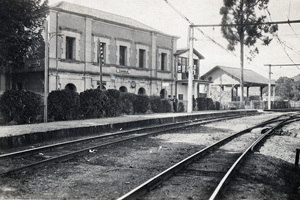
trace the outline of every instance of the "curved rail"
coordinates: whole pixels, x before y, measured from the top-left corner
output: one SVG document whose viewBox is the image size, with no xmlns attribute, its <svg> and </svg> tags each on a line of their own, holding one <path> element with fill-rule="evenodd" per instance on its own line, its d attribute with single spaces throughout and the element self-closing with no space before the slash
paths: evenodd
<svg viewBox="0 0 300 200">
<path fill-rule="evenodd" d="M 267 131 L 267 132 L 263 134 L 254 142 L 250 145 L 247 149 L 236 161 L 224 176 L 218 185 L 209 199 L 210 200 L 214 200 L 220 197 L 220 194 L 221 196 L 224 189 L 225 188 L 226 188 L 228 182 L 232 177 L 234 174 L 234 173 L 238 168 L 238 167 L 250 152 L 253 152 L 255 148 L 263 142 L 266 138 L 269 135 L 277 129 L 288 123 L 291 123 L 296 121 L 300 121 L 300 119 L 298 118 L 294 119 L 294 116 L 291 116 L 291 117 L 280 122 L 275 126 Z"/>
<path fill-rule="evenodd" d="M 199 151 L 179 162 L 150 179 L 122 196 L 118 198 L 118 200 L 133 199 L 137 199 L 153 189 L 154 188 L 172 176 L 177 172 L 187 166 L 194 162 L 196 160 L 202 157 L 211 151 L 221 146 L 231 140 L 258 127 L 264 126 L 270 123 L 274 123 L 274 120 L 269 120 L 267 121 L 252 127 L 239 132 L 224 139 L 217 142 L 212 145 L 205 148 Z M 277 116 L 276 118 L 273 119 L 277 119 Z"/>
</svg>

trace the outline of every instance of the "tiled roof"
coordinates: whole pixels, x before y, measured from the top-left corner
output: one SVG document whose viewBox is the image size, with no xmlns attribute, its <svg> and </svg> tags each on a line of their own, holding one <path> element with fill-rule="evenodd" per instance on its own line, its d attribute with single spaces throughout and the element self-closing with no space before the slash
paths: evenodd
<svg viewBox="0 0 300 200">
<path fill-rule="evenodd" d="M 187 52 L 188 51 L 190 50 L 188 48 L 184 48 L 182 49 L 177 50 L 175 54 L 173 55 L 177 56 L 175 55 L 180 55 Z M 195 49 L 193 49 L 193 53 L 200 59 L 205 59 L 203 55 L 202 55 Z"/>
<path fill-rule="evenodd" d="M 58 3 L 51 5 L 50 4 L 50 8 L 55 9 L 61 9 L 67 11 L 89 16 L 93 17 L 109 22 L 113 22 L 119 24 L 121 24 L 136 28 L 159 33 L 167 35 L 151 27 L 137 21 L 130 18 L 110 13 L 95 9 L 67 2 L 62 1 Z"/>
<path fill-rule="evenodd" d="M 268 85 L 269 81 L 267 78 L 249 69 L 244 69 L 244 83 L 254 84 L 258 85 L 259 84 L 264 85 Z M 233 78 L 239 81 L 241 76 L 241 72 L 240 68 L 236 68 L 221 66 L 215 66 L 215 67 L 203 75 L 203 76 L 207 77 L 211 75 L 210 74 L 219 69 L 223 71 L 229 75 Z M 274 83 L 274 81 L 272 81 L 272 86 Z"/>
</svg>

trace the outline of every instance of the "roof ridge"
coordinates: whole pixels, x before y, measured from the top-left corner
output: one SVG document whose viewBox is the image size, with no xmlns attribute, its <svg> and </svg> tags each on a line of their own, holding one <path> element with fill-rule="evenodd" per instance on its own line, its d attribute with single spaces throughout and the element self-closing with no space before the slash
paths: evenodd
<svg viewBox="0 0 300 200">
<path fill-rule="evenodd" d="M 88 15 L 106 20 L 119 23 L 122 24 L 132 26 L 138 28 L 144 29 L 149 31 L 153 31 L 161 34 L 171 36 L 171 35 L 162 32 L 145 24 L 138 21 L 129 17 L 127 17 L 113 13 L 97 9 L 84 6 L 74 3 L 72 3 L 64 1 L 59 2 L 49 6 L 51 8 L 56 8 L 61 9 L 72 12 Z M 171 37 L 175 37 L 177 36 L 173 36 Z"/>
</svg>

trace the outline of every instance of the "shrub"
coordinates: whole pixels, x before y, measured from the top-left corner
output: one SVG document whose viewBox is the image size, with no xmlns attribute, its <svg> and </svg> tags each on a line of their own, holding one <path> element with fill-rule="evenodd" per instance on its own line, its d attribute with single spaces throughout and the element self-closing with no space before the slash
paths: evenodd
<svg viewBox="0 0 300 200">
<path fill-rule="evenodd" d="M 207 109 L 210 110 L 216 110 L 216 107 L 212 99 L 211 98 L 207 98 L 206 100 L 207 104 Z"/>
<path fill-rule="evenodd" d="M 207 103 L 206 98 L 202 97 L 200 97 L 195 100 L 197 100 L 198 108 L 199 112 L 201 110 L 207 110 Z"/>
<path fill-rule="evenodd" d="M 151 108 L 154 113 L 161 113 L 165 112 L 164 106 L 161 98 L 159 97 L 161 96 L 157 96 L 153 95 L 154 96 L 150 96 L 149 99 Z"/>
<path fill-rule="evenodd" d="M 92 118 L 99 118 L 104 117 L 104 112 L 105 114 L 104 108 L 108 99 L 104 92 L 98 89 L 91 89 L 80 93 L 80 109 L 81 117 L 85 119 Z"/>
<path fill-rule="evenodd" d="M 48 112 L 49 118 L 52 118 L 57 121 L 62 120 L 73 120 L 78 119 L 80 110 L 80 99 L 79 94 L 74 91 L 69 90 L 65 89 L 66 90 L 59 90 L 53 91 L 49 93 L 48 100 Z"/>
<path fill-rule="evenodd" d="M 216 106 L 216 110 L 220 110 L 221 105 L 219 101 L 217 101 L 215 102 Z"/>
<path fill-rule="evenodd" d="M 35 93 L 30 91 L 22 90 L 8 90 L 6 91 L 5 91 L 0 100 L 0 108 L 3 115 L 6 121 L 10 121 L 12 120 L 20 124 L 32 123 L 37 122 L 37 116 L 42 115 L 43 106 L 42 99 L 41 95 Z"/>
<path fill-rule="evenodd" d="M 132 114 L 134 113 L 133 102 L 134 102 L 136 98 L 136 94 L 132 93 L 124 92 L 122 92 L 120 98 L 121 96 L 121 105 L 122 113 L 127 114 Z"/>
<path fill-rule="evenodd" d="M 136 101 L 135 99 L 133 106 L 134 104 L 134 111 L 137 113 L 146 113 L 150 108 L 150 100 L 149 96 L 145 95 L 137 95 Z"/>
<path fill-rule="evenodd" d="M 173 102 L 172 101 L 167 99 L 163 99 L 162 102 L 164 112 L 172 112 Z"/>
<path fill-rule="evenodd" d="M 121 101 L 121 92 L 118 90 L 113 89 L 109 89 L 105 91 L 105 93 L 108 99 L 106 104 L 105 107 L 105 116 L 108 117 L 113 117 L 120 116 L 122 112 Z"/>
<path fill-rule="evenodd" d="M 176 112 L 184 112 L 185 110 L 183 102 L 179 102 L 178 105 L 178 111 Z"/>
</svg>

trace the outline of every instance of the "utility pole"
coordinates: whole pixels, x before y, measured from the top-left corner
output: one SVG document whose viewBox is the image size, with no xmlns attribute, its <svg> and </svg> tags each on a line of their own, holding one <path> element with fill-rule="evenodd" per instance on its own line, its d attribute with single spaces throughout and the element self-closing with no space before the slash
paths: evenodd
<svg viewBox="0 0 300 200">
<path fill-rule="evenodd" d="M 240 80 L 241 94 L 240 98 L 240 102 L 243 102 L 244 100 L 243 96 L 244 94 L 244 26 L 242 25 L 239 28 L 240 30 L 240 72 L 241 70 L 240 75 L 241 75 Z M 243 13 L 243 11 L 244 1 L 242 0 L 241 5 L 241 13 Z M 244 24 L 243 23 L 244 19 L 243 18 L 243 14 L 241 14 L 241 24 Z"/>
<path fill-rule="evenodd" d="M 189 56 L 188 73 L 188 87 L 187 104 L 188 102 L 187 111 L 188 113 L 192 113 L 193 107 L 192 88 L 193 90 L 193 45 L 194 35 L 194 31 L 193 27 L 189 26 Z"/>
<path fill-rule="evenodd" d="M 271 107 L 271 65 L 269 65 L 269 76 L 268 91 L 268 108 L 270 111 Z"/>
<path fill-rule="evenodd" d="M 49 21 L 45 20 L 45 39 L 44 37 L 45 45 L 45 57 L 44 62 L 45 60 L 44 75 L 44 123 L 47 123 L 48 113 L 48 106 L 47 99 L 49 87 L 49 49 L 48 32 L 48 22 Z"/>
<path fill-rule="evenodd" d="M 271 66 L 281 66 L 279 67 L 288 66 L 300 66 L 300 64 L 266 64 L 263 66 L 269 66 L 269 83 L 268 88 L 269 86 L 268 91 L 268 109 L 271 109 L 271 74 L 272 74 L 271 70 Z M 275 90 L 273 90 L 273 96 L 275 96 Z"/>
</svg>

